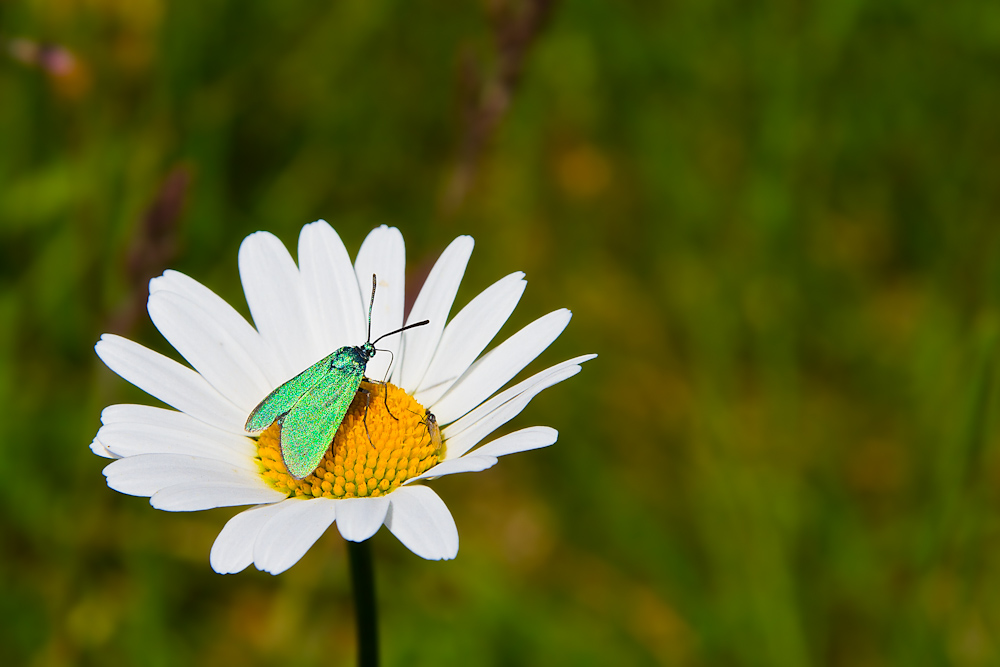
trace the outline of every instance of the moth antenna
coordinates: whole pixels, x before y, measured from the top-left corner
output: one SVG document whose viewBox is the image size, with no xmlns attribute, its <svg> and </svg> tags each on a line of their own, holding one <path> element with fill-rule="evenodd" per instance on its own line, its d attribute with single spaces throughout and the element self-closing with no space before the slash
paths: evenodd
<svg viewBox="0 0 1000 667">
<path fill-rule="evenodd" d="M 371 339 L 371 327 L 372 313 L 376 289 L 376 274 L 373 273 L 372 288 L 369 310 L 368 317 L 368 335 L 367 340 L 370 341 Z"/>
<path fill-rule="evenodd" d="M 429 324 L 429 320 L 425 320 L 417 323 L 407 325 L 403 327 L 385 334 L 379 337 L 379 338 L 372 342 L 373 345 L 382 339 L 388 336 L 413 328 L 424 325 Z"/>
</svg>

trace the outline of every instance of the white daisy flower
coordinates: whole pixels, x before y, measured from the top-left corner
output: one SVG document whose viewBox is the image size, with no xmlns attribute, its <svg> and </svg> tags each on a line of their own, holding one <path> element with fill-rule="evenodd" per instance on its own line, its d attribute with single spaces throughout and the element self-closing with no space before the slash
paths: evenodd
<svg viewBox="0 0 1000 667">
<path fill-rule="evenodd" d="M 454 239 L 435 264 L 411 309 L 407 323 L 430 319 L 430 324 L 382 340 L 379 353 L 367 365 L 366 377 L 390 379 L 387 385 L 364 385 L 374 394 L 369 402 L 355 400 L 318 470 L 300 481 L 288 475 L 279 452 L 277 424 L 254 438 L 243 431 L 249 412 L 271 391 L 337 348 L 366 341 L 370 276 L 378 275 L 378 288 L 371 320 L 375 335 L 403 327 L 405 257 L 403 237 L 396 228 L 381 227 L 368 234 L 353 265 L 338 234 L 323 220 L 304 226 L 298 241 L 298 267 L 278 238 L 262 231 L 246 237 L 238 253 L 239 272 L 255 328 L 214 292 L 184 274 L 169 270 L 150 282 L 149 314 L 157 329 L 190 364 L 192 369 L 124 338 L 105 333 L 95 350 L 110 370 L 176 410 L 140 405 L 113 405 L 102 411 L 102 425 L 90 448 L 100 456 L 116 459 L 103 470 L 110 488 L 129 495 L 148 496 L 153 507 L 168 511 L 194 511 L 226 506 L 255 505 L 229 520 L 213 544 L 209 561 L 218 573 L 236 573 L 251 565 L 276 575 L 296 563 L 334 521 L 344 539 L 361 542 L 375 534 L 383 524 L 411 551 L 426 559 L 452 559 L 458 554 L 458 529 L 445 503 L 423 480 L 491 468 L 500 456 L 547 446 L 557 441 L 557 431 L 543 426 L 526 428 L 478 446 L 489 435 L 519 413 L 542 390 L 576 374 L 591 354 L 568 360 L 496 393 L 555 340 L 568 324 L 572 313 L 562 308 L 533 322 L 487 353 L 480 355 L 510 316 L 527 285 L 520 271 L 506 276 L 485 290 L 448 321 L 452 305 L 475 242 L 468 235 Z"/>
</svg>

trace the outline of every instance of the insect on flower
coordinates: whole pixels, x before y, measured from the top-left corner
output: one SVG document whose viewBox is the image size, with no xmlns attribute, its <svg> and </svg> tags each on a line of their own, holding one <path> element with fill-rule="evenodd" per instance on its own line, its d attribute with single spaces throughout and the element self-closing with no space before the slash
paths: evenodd
<svg viewBox="0 0 1000 667">
<path fill-rule="evenodd" d="M 425 412 L 425 420 L 428 432 L 430 436 L 432 444 L 437 448 L 440 449 L 442 445 L 442 435 L 435 415 L 428 409 Z"/>
<path fill-rule="evenodd" d="M 557 338 L 571 321 L 571 311 L 561 308 L 540 317 L 486 351 L 515 308 L 527 284 L 518 270 L 493 283 L 452 315 L 451 311 L 474 244 L 472 237 L 458 236 L 437 259 L 404 321 L 405 247 L 400 230 L 384 226 L 370 232 L 353 261 L 335 230 L 323 220 L 302 227 L 298 265 L 278 238 L 264 231 L 249 235 L 239 247 L 240 277 L 254 325 L 207 287 L 172 269 L 151 281 L 148 308 L 151 321 L 189 366 L 119 336 L 104 334 L 94 349 L 112 371 L 170 407 L 124 404 L 105 407 L 91 450 L 111 460 L 103 471 L 111 490 L 149 498 L 154 509 L 183 512 L 250 505 L 227 522 L 213 544 L 209 561 L 217 573 L 236 573 L 251 565 L 275 575 L 293 566 L 334 523 L 345 540 L 362 543 L 384 527 L 417 556 L 431 560 L 456 558 L 459 546 L 458 528 L 445 502 L 427 482 L 433 478 L 486 470 L 508 455 L 553 445 L 559 434 L 549 426 L 529 426 L 498 437 L 490 435 L 518 415 L 538 393 L 579 373 L 591 353 L 565 360 L 504 388 Z M 393 354 L 372 360 L 377 342 L 353 346 L 374 329 L 391 333 L 426 319 L 429 325 L 381 344 Z M 379 304 L 365 304 L 363 294 L 373 273 L 380 275 Z M 364 384 L 369 372 L 389 382 Z M 248 437 L 247 426 L 263 428 L 258 437 Z"/>
<path fill-rule="evenodd" d="M 428 324 L 429 320 L 413 323 L 385 334 L 371 342 L 371 313 L 375 297 L 376 277 L 373 273 L 371 300 L 368 321 L 368 340 L 361 346 L 343 346 L 276 388 L 252 410 L 245 424 L 245 430 L 252 433 L 263 431 L 276 422 L 280 425 L 280 448 L 282 459 L 290 475 L 298 480 L 305 478 L 317 468 L 331 444 L 355 396 L 360 390 L 367 395 L 367 391 L 360 388 L 368 361 L 376 355 L 375 343 L 388 336 L 416 327 Z M 440 443 L 440 432 L 432 415 L 428 413 L 428 429 L 435 428 Z"/>
</svg>

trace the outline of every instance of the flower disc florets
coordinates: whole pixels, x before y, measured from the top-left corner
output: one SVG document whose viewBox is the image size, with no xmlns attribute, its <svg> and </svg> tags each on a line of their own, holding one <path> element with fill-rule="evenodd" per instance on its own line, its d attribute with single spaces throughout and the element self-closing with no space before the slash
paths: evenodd
<svg viewBox="0 0 1000 667">
<path fill-rule="evenodd" d="M 314 472 L 301 480 L 296 480 L 288 473 L 281 456 L 279 440 L 281 426 L 276 423 L 261 434 L 257 442 L 257 460 L 263 478 L 269 486 L 291 497 L 307 499 L 320 497 L 333 498 L 375 497 L 387 494 L 409 479 L 426 471 L 444 458 L 444 447 L 432 441 L 425 409 L 407 393 L 394 385 L 363 382 L 361 388 L 368 391 L 369 396 L 359 391 L 337 432 L 332 445 Z M 386 409 L 386 392 L 388 392 L 388 413 Z"/>
</svg>

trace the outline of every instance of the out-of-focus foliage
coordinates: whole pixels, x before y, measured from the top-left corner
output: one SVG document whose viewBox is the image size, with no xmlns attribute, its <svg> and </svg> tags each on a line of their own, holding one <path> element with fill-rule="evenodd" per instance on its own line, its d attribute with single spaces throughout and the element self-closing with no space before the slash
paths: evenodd
<svg viewBox="0 0 1000 667">
<path fill-rule="evenodd" d="M 1000 3 L 829 0 L 810 3 L 697 0 L 657 3 L 563 2 L 528 49 L 520 82 L 465 198 L 447 198 L 463 134 L 461 62 L 488 76 L 498 60 L 486 3 L 52 0 L 0 4 L 0 400 L 5 418 L 0 504 L 0 663 L 15 665 L 350 665 L 355 651 L 344 546 L 332 530 L 286 575 L 215 575 L 208 566 L 208 548 L 232 510 L 170 515 L 107 489 L 89 445 L 107 403 L 152 401 L 101 366 L 91 348 L 102 331 L 117 331 L 173 356 L 142 310 L 146 280 L 168 267 L 187 272 L 245 310 L 237 276 L 236 249 L 246 233 L 268 228 L 293 248 L 300 225 L 325 217 L 355 252 L 370 227 L 387 222 L 403 230 L 414 283 L 454 235 L 470 232 L 478 242 L 459 302 L 511 271 L 525 269 L 531 284 L 506 333 L 561 305 L 576 313 L 568 331 L 529 371 L 584 352 L 601 353 L 579 376 L 537 397 L 514 425 L 551 424 L 562 434 L 556 447 L 507 459 L 493 470 L 434 483 L 457 517 L 462 547 L 454 563 L 425 563 L 382 531 L 374 540 L 385 664 L 428 665 L 990 665 L 1000 661 L 1000 458 L 996 388 L 1000 245 Z"/>
</svg>

